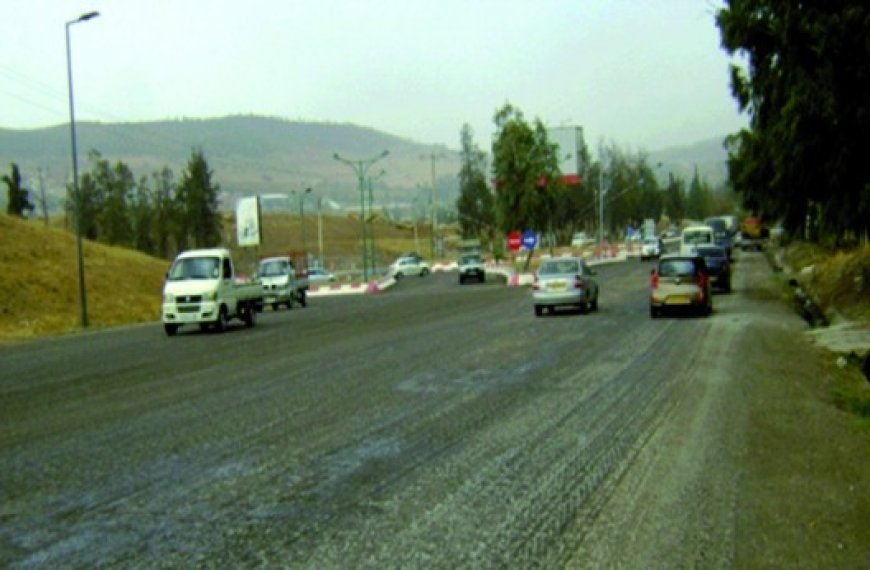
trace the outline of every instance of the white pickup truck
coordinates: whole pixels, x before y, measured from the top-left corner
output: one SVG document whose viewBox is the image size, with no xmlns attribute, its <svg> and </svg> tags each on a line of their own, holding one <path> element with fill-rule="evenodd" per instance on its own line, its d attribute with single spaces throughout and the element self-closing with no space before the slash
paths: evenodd
<svg viewBox="0 0 870 570">
<path fill-rule="evenodd" d="M 270 305 L 275 310 L 284 305 L 291 310 L 295 302 L 303 307 L 307 306 L 307 292 L 309 285 L 303 257 L 299 254 L 268 257 L 261 260 L 259 264 L 258 275 L 263 291 L 265 305 Z"/>
<path fill-rule="evenodd" d="M 234 318 L 241 319 L 249 328 L 256 324 L 256 313 L 263 308 L 263 288 L 258 282 L 240 281 L 237 277 L 229 250 L 221 248 L 184 251 L 178 255 L 167 274 L 163 290 L 162 321 L 167 335 L 174 336 L 180 327 L 187 324 L 197 324 L 203 332 L 212 328 L 219 332 L 225 330 L 229 321 Z"/>
</svg>

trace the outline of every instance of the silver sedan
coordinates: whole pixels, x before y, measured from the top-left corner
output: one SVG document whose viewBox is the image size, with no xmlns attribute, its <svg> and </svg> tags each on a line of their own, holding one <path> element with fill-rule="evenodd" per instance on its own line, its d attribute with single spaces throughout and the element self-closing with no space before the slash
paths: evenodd
<svg viewBox="0 0 870 570">
<path fill-rule="evenodd" d="M 534 312 L 536 316 L 541 316 L 545 307 L 551 312 L 558 306 L 577 306 L 584 312 L 589 309 L 598 310 L 599 287 L 595 278 L 596 272 L 589 267 L 583 259 L 575 257 L 564 257 L 544 260 L 535 275 L 533 285 Z"/>
</svg>

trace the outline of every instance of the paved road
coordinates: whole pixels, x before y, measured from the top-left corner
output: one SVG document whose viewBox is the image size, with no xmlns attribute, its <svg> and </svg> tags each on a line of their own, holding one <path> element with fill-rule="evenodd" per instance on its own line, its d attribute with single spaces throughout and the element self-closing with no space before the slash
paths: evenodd
<svg viewBox="0 0 870 570">
<path fill-rule="evenodd" d="M 600 311 L 587 314 L 565 313 L 534 318 L 529 291 L 495 283 L 458 286 L 455 274 L 404 279 L 395 289 L 380 295 L 311 299 L 308 308 L 262 314 L 255 329 L 235 328 L 224 334 L 190 332 L 168 339 L 157 324 L 0 348 L 0 565 L 25 568 L 66 566 L 209 567 L 590 567 L 649 559 L 676 566 L 727 565 L 734 561 L 740 458 L 746 421 L 745 396 L 727 388 L 743 363 L 732 351 L 748 319 L 742 290 L 718 298 L 712 318 L 649 319 L 646 294 L 649 264 L 635 262 L 599 267 Z M 632 557 L 606 536 L 641 537 Z M 655 488 L 662 492 L 643 505 L 631 499 Z M 659 450 L 670 460 L 667 468 L 649 458 Z M 712 405 L 728 389 L 728 409 Z M 763 271 L 763 266 L 744 263 L 744 271 Z"/>
</svg>

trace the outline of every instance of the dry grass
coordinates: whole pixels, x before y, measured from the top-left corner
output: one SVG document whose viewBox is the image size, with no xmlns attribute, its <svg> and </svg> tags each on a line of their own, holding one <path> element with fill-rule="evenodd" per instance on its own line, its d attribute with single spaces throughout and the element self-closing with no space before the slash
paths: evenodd
<svg viewBox="0 0 870 570">
<path fill-rule="evenodd" d="M 27 337 L 72 330 L 80 325 L 80 315 L 76 245 L 74 235 L 61 229 L 47 228 L 39 222 L 21 220 L 7 216 L 0 216 L 0 264 L 4 268 L 0 275 L 0 339 Z M 85 242 L 85 268 L 90 323 L 97 327 L 154 320 L 159 316 L 160 293 L 167 262 L 128 250 Z"/>
<path fill-rule="evenodd" d="M 60 227 L 57 221 L 50 228 L 35 220 L 25 220 L 0 214 L 0 341 L 67 332 L 80 329 L 80 306 L 78 284 L 77 253 L 74 235 Z M 85 241 L 85 269 L 89 320 L 92 328 L 159 320 L 162 285 L 170 261 L 151 257 L 131 250 Z M 332 269 L 347 270 L 361 265 L 361 229 L 358 219 L 324 216 L 322 224 L 325 264 Z M 302 229 L 299 217 L 277 214 L 264 216 L 264 244 L 256 251 L 234 251 L 237 258 L 251 266 L 260 254 L 301 249 Z M 398 254 L 415 248 L 413 226 L 395 226 L 384 219 L 373 224 L 379 264 L 387 264 Z M 318 224 L 315 216 L 305 218 L 306 245 L 313 254 L 318 252 Z M 422 254 L 429 255 L 429 228 L 420 227 L 418 238 Z M 226 234 L 234 237 L 234 228 L 230 219 Z"/>
<path fill-rule="evenodd" d="M 798 278 L 804 288 L 808 290 L 829 315 L 844 317 L 849 320 L 859 322 L 870 328 L 870 245 L 848 251 L 840 251 L 832 252 L 814 244 L 797 243 L 786 248 L 785 261 L 793 270 L 799 274 Z"/>
</svg>

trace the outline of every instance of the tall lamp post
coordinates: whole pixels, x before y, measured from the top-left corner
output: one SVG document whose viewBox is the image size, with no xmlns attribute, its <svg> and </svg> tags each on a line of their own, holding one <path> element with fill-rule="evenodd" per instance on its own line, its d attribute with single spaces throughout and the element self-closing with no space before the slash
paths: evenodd
<svg viewBox="0 0 870 570">
<path fill-rule="evenodd" d="M 604 239 L 604 196 L 605 192 L 604 187 L 604 155 L 603 148 L 599 146 L 599 195 L 599 213 L 598 236 L 599 246 L 603 243 Z"/>
<path fill-rule="evenodd" d="M 304 201 L 305 195 L 311 193 L 312 189 L 309 187 L 299 193 L 299 211 L 301 231 L 302 241 L 302 248 L 305 253 L 307 264 L 308 258 L 304 212 Z M 296 194 L 296 190 L 291 190 L 291 194 Z"/>
<path fill-rule="evenodd" d="M 65 23 L 66 55 L 67 63 L 71 145 L 71 153 L 73 173 L 73 187 L 75 195 L 76 241 L 77 247 L 78 281 L 80 296 L 81 324 L 84 329 L 88 328 L 87 292 L 86 292 L 82 237 L 81 204 L 81 194 L 79 184 L 74 107 L 73 86 L 70 40 L 70 27 L 74 24 L 92 19 L 99 16 L 99 12 L 93 11 L 82 15 L 78 18 Z"/>
<path fill-rule="evenodd" d="M 368 171 L 371 166 L 389 154 L 389 151 L 385 150 L 377 156 L 363 160 L 351 160 L 341 157 L 338 153 L 334 153 L 333 158 L 351 167 L 357 175 L 359 192 L 360 192 L 361 208 L 362 241 L 363 249 L 362 257 L 363 265 L 363 280 L 367 282 L 369 277 L 368 270 L 368 262 L 366 229 L 365 214 L 365 178 Z"/>
<path fill-rule="evenodd" d="M 369 243 L 369 249 L 368 258 L 370 262 L 373 276 L 376 272 L 377 263 L 376 260 L 376 253 L 374 229 L 373 189 L 374 181 L 379 179 L 387 173 L 382 168 L 377 175 L 369 176 L 367 180 L 368 192 L 368 217 L 367 222 L 370 226 L 368 231 Z"/>
<path fill-rule="evenodd" d="M 423 159 L 429 158 L 431 166 L 431 188 L 432 192 L 431 203 L 431 229 L 430 256 L 434 261 L 435 253 L 435 248 L 437 237 L 437 228 L 438 224 L 437 215 L 437 198 L 435 160 L 446 157 L 443 153 L 433 153 L 435 152 L 420 157 Z"/>
</svg>

